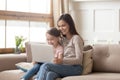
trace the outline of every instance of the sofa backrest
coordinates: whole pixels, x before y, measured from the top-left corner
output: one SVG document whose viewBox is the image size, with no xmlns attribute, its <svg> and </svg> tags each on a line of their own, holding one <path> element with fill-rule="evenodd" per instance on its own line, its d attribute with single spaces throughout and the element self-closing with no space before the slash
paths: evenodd
<svg viewBox="0 0 120 80">
<path fill-rule="evenodd" d="M 25 48 L 27 55 L 27 62 L 31 62 L 32 60 L 31 47 L 31 42 L 26 42 L 25 44 Z"/>
<path fill-rule="evenodd" d="M 118 44 L 95 44 L 93 47 L 93 71 L 98 72 L 98 71 L 103 72 L 120 72 L 120 45 Z"/>
</svg>

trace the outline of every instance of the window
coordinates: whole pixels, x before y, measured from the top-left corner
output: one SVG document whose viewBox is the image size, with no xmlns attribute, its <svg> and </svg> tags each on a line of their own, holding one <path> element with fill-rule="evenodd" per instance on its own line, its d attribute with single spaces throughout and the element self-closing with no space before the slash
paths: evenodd
<svg viewBox="0 0 120 80">
<path fill-rule="evenodd" d="M 15 47 L 15 36 L 22 36 L 28 39 L 29 38 L 28 34 L 29 36 L 29 22 L 25 21 L 21 21 L 11 20 L 7 20 L 6 23 L 7 24 L 6 27 L 6 48 L 11 48 Z M 28 41 L 28 40 L 27 39 L 27 41 Z"/>
<path fill-rule="evenodd" d="M 46 13 L 50 14 L 50 1 L 52 0 L 23 0 L 25 1 L 21 0 L 7 0 L 6 4 L 7 2 L 7 6 L 6 9 L 10 11 L 16 11 L 27 12 L 40 13 Z"/>
<path fill-rule="evenodd" d="M 31 9 L 30 7 L 30 12 L 37 13 L 46 13 L 50 14 L 50 3 L 49 5 L 50 1 L 51 0 L 31 0 L 30 3 Z M 43 10 L 43 8 L 44 8 L 44 9 Z"/>
<path fill-rule="evenodd" d="M 6 47 L 5 46 L 5 20 L 0 20 L 0 38 L 1 36 L 0 41 L 0 48 Z"/>
<path fill-rule="evenodd" d="M 46 38 L 45 35 L 46 29 L 48 29 L 49 28 L 48 23 L 44 22 L 39 23 L 41 22 L 30 22 L 30 27 L 31 25 L 30 30 L 30 41 L 35 42 L 33 41 L 38 42 L 42 42 L 42 43 L 46 42 Z"/>
<path fill-rule="evenodd" d="M 46 30 L 51 26 L 53 26 L 52 24 L 53 18 L 51 10 L 51 1 L 53 0 L 0 0 L 0 37 L 1 35 L 0 42 L 0 51 L 3 48 L 7 49 L 8 48 L 15 48 L 15 36 L 22 36 L 27 39 L 25 40 L 27 41 L 38 42 L 42 42 L 42 43 L 46 41 L 45 34 Z"/>
<path fill-rule="evenodd" d="M 0 10 L 5 10 L 6 5 L 4 4 L 6 4 L 6 0 L 0 0 Z"/>
</svg>

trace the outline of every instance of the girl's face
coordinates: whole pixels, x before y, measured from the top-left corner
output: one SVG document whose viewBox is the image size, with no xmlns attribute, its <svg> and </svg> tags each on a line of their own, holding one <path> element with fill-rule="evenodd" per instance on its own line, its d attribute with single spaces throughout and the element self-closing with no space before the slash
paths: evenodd
<svg viewBox="0 0 120 80">
<path fill-rule="evenodd" d="M 51 35 L 47 33 L 46 34 L 46 38 L 49 45 L 53 45 L 54 47 L 58 44 L 59 38 L 60 37 L 56 37 Z"/>
<path fill-rule="evenodd" d="M 60 31 L 61 31 L 63 35 L 67 35 L 69 32 L 70 34 L 69 30 L 69 26 L 64 20 L 60 20 L 59 22 L 58 20 L 58 27 Z"/>
</svg>

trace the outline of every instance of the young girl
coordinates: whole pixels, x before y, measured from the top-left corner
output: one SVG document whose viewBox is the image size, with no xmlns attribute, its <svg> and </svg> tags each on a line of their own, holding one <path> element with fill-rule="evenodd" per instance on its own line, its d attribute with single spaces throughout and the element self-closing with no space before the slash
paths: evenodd
<svg viewBox="0 0 120 80">
<path fill-rule="evenodd" d="M 53 28 L 49 29 L 46 33 L 46 37 L 48 44 L 53 46 L 54 52 L 54 59 L 52 61 L 53 63 L 57 63 L 59 61 L 57 60 L 62 60 L 63 58 L 63 49 L 62 44 L 61 46 L 59 39 L 60 41 L 60 32 L 61 31 L 57 30 L 57 28 Z M 40 67 L 43 63 L 32 62 L 34 63 L 34 67 L 25 73 L 25 75 L 20 79 L 23 80 L 28 80 L 37 73 L 40 68 Z"/>
</svg>

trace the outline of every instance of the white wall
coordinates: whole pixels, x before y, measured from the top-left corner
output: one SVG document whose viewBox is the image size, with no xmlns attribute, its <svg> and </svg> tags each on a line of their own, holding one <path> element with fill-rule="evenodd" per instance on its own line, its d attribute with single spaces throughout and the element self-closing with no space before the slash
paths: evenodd
<svg viewBox="0 0 120 80">
<path fill-rule="evenodd" d="M 86 44 L 102 43 L 105 44 L 103 43 L 119 44 L 120 40 L 120 0 L 114 0 L 110 1 L 108 0 L 102 1 L 104 0 L 100 1 L 101 0 L 97 1 L 93 0 L 89 1 L 90 0 L 86 1 L 88 0 L 83 1 L 79 0 L 72 0 L 70 3 L 70 7 L 69 11 L 72 15 L 75 21 L 77 28 L 78 31 L 81 35 L 85 41 Z"/>
</svg>

